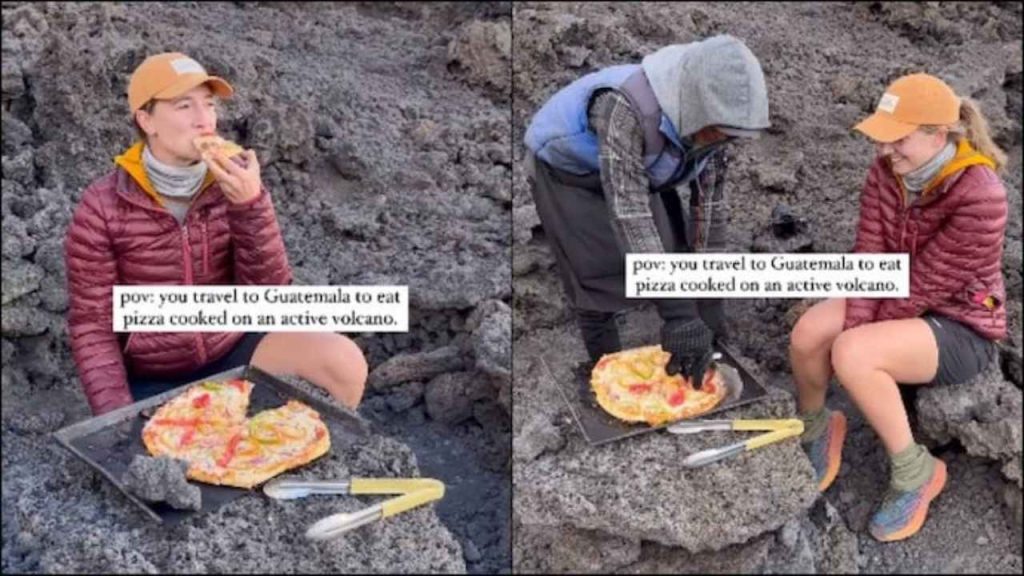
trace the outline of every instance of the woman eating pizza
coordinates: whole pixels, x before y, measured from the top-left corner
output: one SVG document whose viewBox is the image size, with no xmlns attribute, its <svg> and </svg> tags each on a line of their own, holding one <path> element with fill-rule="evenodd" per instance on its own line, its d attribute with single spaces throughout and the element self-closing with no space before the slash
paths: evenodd
<svg viewBox="0 0 1024 576">
<path fill-rule="evenodd" d="M 345 336 L 332 333 L 144 332 L 118 336 L 112 328 L 112 289 L 114 285 L 286 285 L 293 279 L 271 198 L 261 182 L 259 163 L 252 149 L 238 152 L 216 137 L 218 98 L 231 97 L 234 89 L 223 79 L 208 75 L 199 63 L 181 53 L 164 53 L 148 57 L 131 75 L 127 98 L 140 140 L 114 159 L 115 168 L 85 189 L 68 228 L 65 243 L 69 301 L 69 333 L 73 355 L 87 400 L 94 414 L 100 414 L 235 366 L 251 364 L 273 374 L 296 374 L 327 390 L 337 401 L 354 408 L 361 400 L 368 366 L 359 347 Z"/>
<path fill-rule="evenodd" d="M 1005 290 L 1001 270 L 1003 243 L 1008 210 L 1006 192 L 998 174 L 1006 163 L 1006 155 L 992 142 L 986 121 L 974 101 L 957 96 L 941 79 L 925 74 L 913 74 L 896 79 L 885 91 L 874 113 L 854 127 L 873 141 L 877 153 L 860 196 L 860 213 L 854 253 L 910 253 L 910 296 L 904 299 L 829 299 L 810 308 L 793 328 L 789 352 L 805 431 L 801 439 L 816 471 L 820 490 L 825 490 L 837 476 L 846 429 L 845 415 L 825 407 L 826 388 L 833 373 L 881 439 L 891 462 L 891 478 L 886 495 L 870 522 L 871 535 L 882 541 L 900 540 L 916 533 L 924 522 L 929 504 L 946 485 L 946 465 L 914 441 L 897 384 L 957 385 L 972 379 L 996 358 L 995 342 L 1006 336 Z"/>
</svg>

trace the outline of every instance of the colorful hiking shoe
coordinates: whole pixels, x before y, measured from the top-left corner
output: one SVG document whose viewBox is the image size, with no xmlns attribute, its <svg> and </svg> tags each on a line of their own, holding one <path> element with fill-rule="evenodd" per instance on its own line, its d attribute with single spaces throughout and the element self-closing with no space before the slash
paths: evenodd
<svg viewBox="0 0 1024 576">
<path fill-rule="evenodd" d="M 821 493 L 828 488 L 837 476 L 841 462 L 841 455 L 847 429 L 847 421 L 844 414 L 836 409 L 830 412 L 829 425 L 819 438 L 808 444 L 801 444 L 812 463 L 818 483 L 818 488 Z"/>
<path fill-rule="evenodd" d="M 918 489 L 908 492 L 889 490 L 880 507 L 871 520 L 869 530 L 873 537 L 882 542 L 901 540 L 914 535 L 922 526 L 926 518 L 930 502 L 943 490 L 947 477 L 946 464 L 940 459 L 932 457 L 935 461 L 935 468 L 930 479 Z"/>
</svg>

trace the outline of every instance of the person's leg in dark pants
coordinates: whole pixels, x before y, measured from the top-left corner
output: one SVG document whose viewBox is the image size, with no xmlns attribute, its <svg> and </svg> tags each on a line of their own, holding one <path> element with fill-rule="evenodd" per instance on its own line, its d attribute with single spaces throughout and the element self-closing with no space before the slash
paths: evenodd
<svg viewBox="0 0 1024 576">
<path fill-rule="evenodd" d="M 622 349 L 614 312 L 602 312 L 576 309 L 575 314 L 577 323 L 580 329 L 584 344 L 592 362 L 597 362 L 604 354 L 616 352 Z"/>
</svg>

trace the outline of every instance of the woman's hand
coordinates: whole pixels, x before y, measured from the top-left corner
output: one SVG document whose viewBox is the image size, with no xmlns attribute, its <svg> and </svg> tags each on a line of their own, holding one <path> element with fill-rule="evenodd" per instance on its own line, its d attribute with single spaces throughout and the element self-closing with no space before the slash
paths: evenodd
<svg viewBox="0 0 1024 576">
<path fill-rule="evenodd" d="M 243 168 L 231 160 L 220 150 L 204 153 L 202 157 L 207 164 L 209 169 L 220 184 L 223 191 L 228 200 L 234 204 L 241 204 L 256 198 L 261 193 L 260 167 L 255 152 L 250 149 L 243 153 L 246 160 L 246 167 Z"/>
</svg>

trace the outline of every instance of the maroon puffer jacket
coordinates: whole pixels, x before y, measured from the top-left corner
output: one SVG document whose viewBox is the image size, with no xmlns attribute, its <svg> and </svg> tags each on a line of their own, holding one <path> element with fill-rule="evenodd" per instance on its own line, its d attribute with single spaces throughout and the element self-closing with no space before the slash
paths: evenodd
<svg viewBox="0 0 1024 576">
<path fill-rule="evenodd" d="M 978 154 L 962 140 L 956 156 L 942 172 L 948 176 L 907 207 L 902 188 L 885 160 L 879 157 L 872 166 L 861 196 L 860 216 L 854 252 L 910 253 L 910 297 L 906 299 L 847 299 L 845 330 L 868 322 L 917 317 L 927 312 L 940 314 L 963 323 L 990 340 L 1000 340 L 1006 336 L 1005 289 L 1001 269 L 1004 236 L 1008 210 L 1006 193 L 1001 181 L 990 167 L 991 161 Z"/>
<path fill-rule="evenodd" d="M 100 414 L 133 402 L 126 379 L 126 362 L 139 375 L 168 376 L 184 374 L 223 357 L 243 335 L 237 332 L 131 333 L 125 341 L 112 330 L 112 287 L 116 285 L 140 285 L 291 284 L 291 272 L 270 196 L 264 188 L 259 196 L 246 204 L 232 205 L 215 182 L 203 190 L 190 208 L 183 227 L 167 210 L 159 206 L 123 166 L 89 186 L 76 209 L 65 240 L 67 277 L 70 303 L 69 330 L 72 351 L 86 396 L 94 414 Z"/>
</svg>

